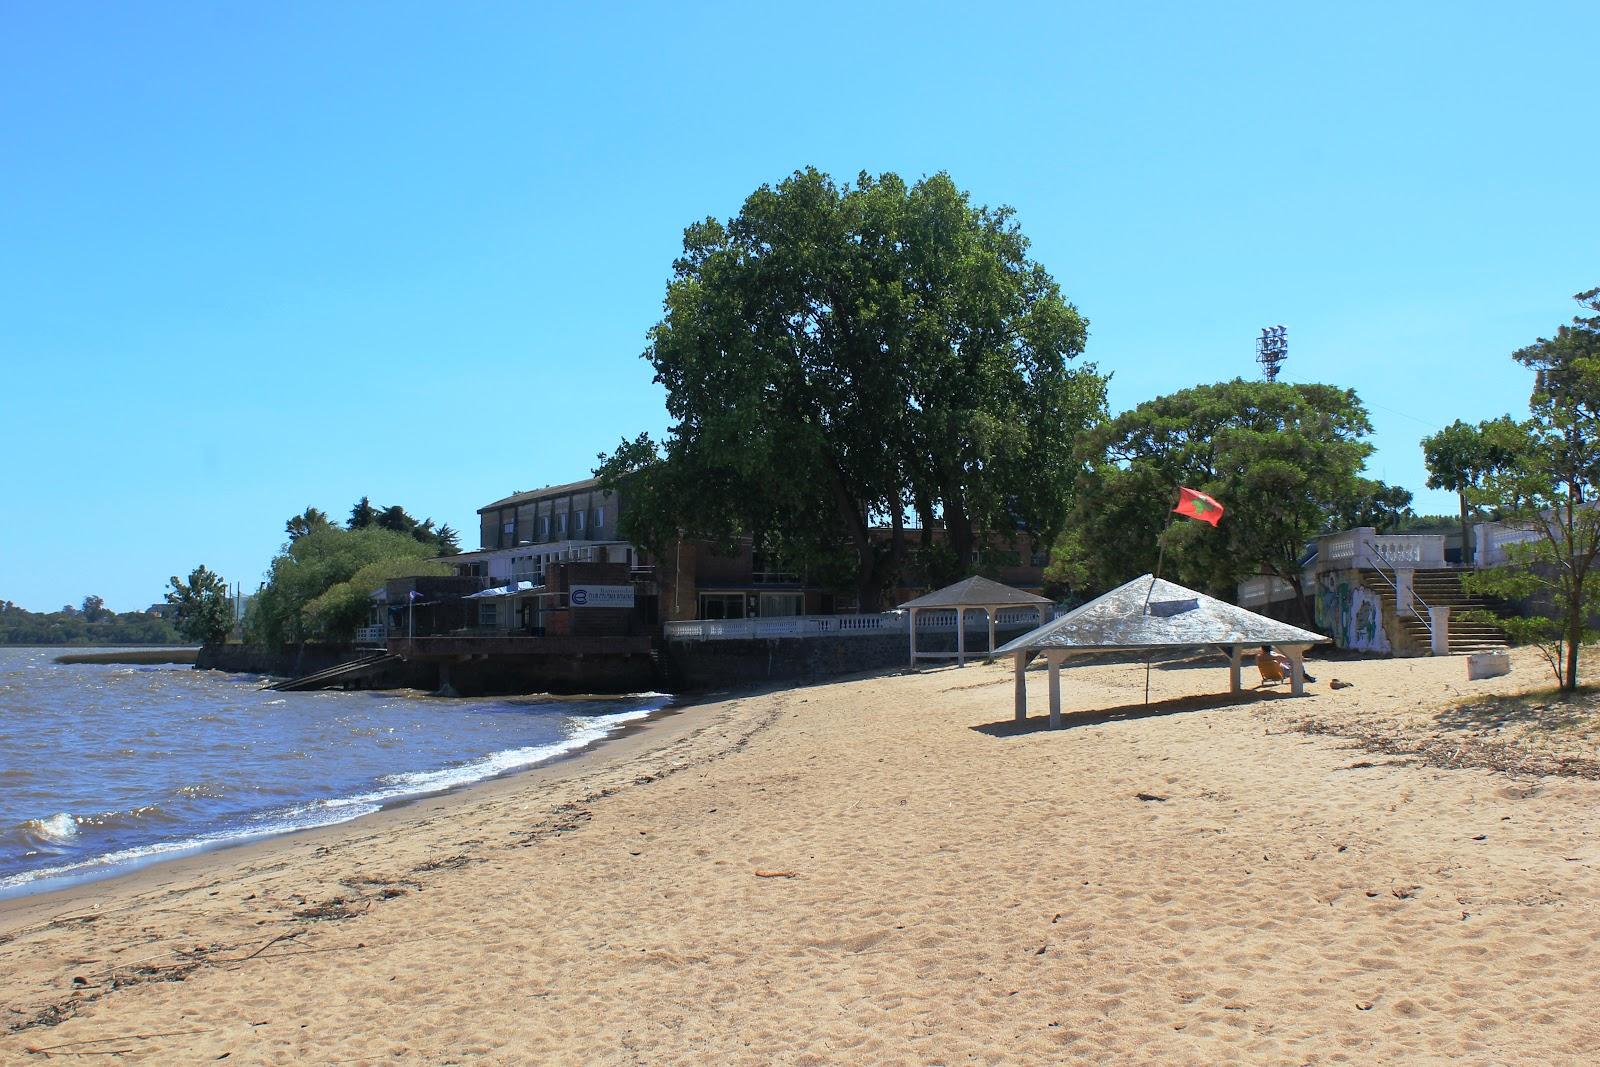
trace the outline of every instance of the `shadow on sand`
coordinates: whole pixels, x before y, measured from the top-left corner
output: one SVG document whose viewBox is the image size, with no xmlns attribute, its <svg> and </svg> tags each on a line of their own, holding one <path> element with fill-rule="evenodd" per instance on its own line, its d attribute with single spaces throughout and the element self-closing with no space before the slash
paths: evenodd
<svg viewBox="0 0 1600 1067">
<path fill-rule="evenodd" d="M 1108 708 L 1074 711 L 1063 709 L 1061 730 L 1165 716 L 1189 712 L 1248 705 L 1269 699 L 1294 699 L 1286 690 L 1257 690 L 1247 689 L 1238 694 L 1227 693 L 1203 696 L 1190 696 L 1154 701 L 1147 705 L 1141 702 Z M 1048 712 L 1030 708 L 1029 718 L 1020 724 L 1012 718 L 970 727 L 974 731 L 996 738 L 1005 738 L 1049 730 Z"/>
</svg>

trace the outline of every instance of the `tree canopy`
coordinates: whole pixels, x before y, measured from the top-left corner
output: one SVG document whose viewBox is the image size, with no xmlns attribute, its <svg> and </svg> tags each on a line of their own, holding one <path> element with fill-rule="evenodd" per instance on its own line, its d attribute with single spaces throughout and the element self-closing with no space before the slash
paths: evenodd
<svg viewBox="0 0 1600 1067">
<path fill-rule="evenodd" d="M 1008 208 L 977 207 L 943 172 L 909 186 L 895 174 L 860 175 L 853 187 L 810 168 L 753 193 L 727 224 L 709 218 L 688 228 L 646 356 L 666 390 L 671 427 L 660 445 L 643 436 L 602 457 L 597 472 L 608 485 L 628 476 L 632 498 L 623 534 L 657 549 L 679 532 L 725 542 L 748 535 L 793 568 L 834 568 L 854 577 L 862 610 L 872 610 L 907 551 L 906 518 L 917 516 L 926 540 L 937 522 L 949 532 L 949 571 L 962 571 L 986 531 L 1053 538 L 1068 508 L 1075 440 L 1104 412 L 1105 380 L 1092 365 L 1070 366 L 1083 350 L 1088 326 L 1043 267 L 1028 258 L 1028 243 Z M 887 543 L 870 535 L 874 523 L 893 527 Z"/>
<path fill-rule="evenodd" d="M 1522 427 L 1507 415 L 1496 419 L 1481 421 L 1475 425 L 1458 420 L 1420 441 L 1429 473 L 1427 487 L 1457 492 L 1459 501 L 1464 563 L 1470 561 L 1472 550 L 1468 535 L 1468 492 L 1482 488 L 1490 477 L 1515 465 L 1526 443 Z"/>
<path fill-rule="evenodd" d="M 346 640 L 366 618 L 372 592 L 389 578 L 449 574 L 449 566 L 430 561 L 438 550 L 411 535 L 374 526 L 350 531 L 330 524 L 289 542 L 271 564 L 268 580 L 252 601 L 245 620 L 246 636 L 253 642 L 275 647 L 311 639 Z"/>
<path fill-rule="evenodd" d="M 113 612 L 104 607 L 102 598 L 90 595 L 84 599 L 82 611 L 67 604 L 58 612 L 38 613 L 29 611 L 8 600 L 0 600 L 0 644 L 59 645 L 158 645 L 179 643 L 182 639 L 170 621 L 147 611 Z"/>
<path fill-rule="evenodd" d="M 1509 565 L 1476 572 L 1464 580 L 1471 589 L 1505 600 L 1519 600 L 1536 608 L 1532 614 L 1498 619 L 1514 639 L 1535 643 L 1544 651 L 1563 690 L 1578 686 L 1579 647 L 1594 635 L 1587 623 L 1600 605 L 1600 448 L 1600 290 L 1589 290 L 1573 298 L 1592 315 L 1575 317 L 1570 325 L 1513 353 L 1513 358 L 1536 373 L 1529 418 L 1505 432 L 1503 443 L 1516 443 L 1515 454 L 1466 490 L 1469 501 L 1496 509 L 1504 523 L 1528 531 L 1532 539 L 1505 545 Z"/>
<path fill-rule="evenodd" d="M 1075 509 L 1047 576 L 1065 584 L 1105 589 L 1155 569 L 1164 546 L 1166 574 L 1220 596 L 1231 596 L 1240 581 L 1260 573 L 1275 575 L 1302 593 L 1300 560 L 1309 539 L 1350 519 L 1381 519 L 1409 511 L 1410 493 L 1361 476 L 1362 466 L 1374 447 L 1365 440 L 1372 427 L 1355 391 L 1325 385 L 1235 381 L 1189 388 L 1145 402 L 1113 419 L 1084 438 Z M 1180 485 L 1204 492 L 1225 505 L 1225 515 L 1217 528 L 1190 521 L 1173 522 L 1170 512 Z"/>
<path fill-rule="evenodd" d="M 175 621 L 178 632 L 187 639 L 205 644 L 222 643 L 232 630 L 235 622 L 226 582 L 203 564 L 196 567 L 185 581 L 174 575 L 169 580 L 170 589 L 165 595 L 165 600 L 175 608 Z"/>
<path fill-rule="evenodd" d="M 459 532 L 447 524 L 436 527 L 431 517 L 418 521 L 399 505 L 381 506 L 371 504 L 369 497 L 364 496 L 352 507 L 347 527 L 350 531 L 375 527 L 411 536 L 420 543 L 434 547 L 439 555 L 453 555 L 460 553 Z M 290 538 L 295 538 L 297 526 L 305 533 L 315 516 L 320 516 L 323 524 L 327 524 L 327 515 L 314 508 L 308 508 L 305 515 L 289 519 Z"/>
</svg>

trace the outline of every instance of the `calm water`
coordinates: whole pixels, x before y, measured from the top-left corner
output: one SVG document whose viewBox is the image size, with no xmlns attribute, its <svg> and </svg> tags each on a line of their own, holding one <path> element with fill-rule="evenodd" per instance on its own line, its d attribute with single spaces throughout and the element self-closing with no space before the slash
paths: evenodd
<svg viewBox="0 0 1600 1067">
<path fill-rule="evenodd" d="M 262 678 L 163 666 L 55 665 L 60 649 L 0 649 L 0 896 L 16 895 L 213 845 L 345 821 L 397 800 L 434 793 L 546 761 L 595 741 L 666 705 L 665 695 L 588 699 L 534 697 L 438 699 L 414 693 L 358 692 L 279 693 L 261 690 Z"/>
</svg>

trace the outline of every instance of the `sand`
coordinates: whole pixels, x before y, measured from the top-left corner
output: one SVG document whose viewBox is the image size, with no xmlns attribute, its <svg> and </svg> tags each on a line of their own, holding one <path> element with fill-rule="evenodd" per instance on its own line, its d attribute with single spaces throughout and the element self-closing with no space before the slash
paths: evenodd
<svg viewBox="0 0 1600 1067">
<path fill-rule="evenodd" d="M 1069 729 L 1013 728 L 1010 672 L 999 664 L 859 680 L 700 704 L 576 762 L 334 828 L 151 868 L 132 876 L 0 908 L 0 1061 L 150 1062 L 311 1063 L 1585 1063 L 1600 1060 L 1600 783 L 1586 776 L 1594 740 L 1581 726 L 1440 710 L 1446 702 L 1545 685 L 1533 658 L 1519 653 L 1512 676 L 1468 684 L 1462 659 L 1320 663 L 1311 697 L 1226 702 L 1223 665 L 1154 670 L 1148 711 L 1138 666 L 1073 667 L 1064 676 Z M 1506 773 L 1472 753 L 1540 747 L 1569 759 L 1560 775 Z M 1045 707 L 1045 675 L 1031 671 L 1032 708 Z M 1372 752 L 1336 731 L 1364 732 Z"/>
</svg>

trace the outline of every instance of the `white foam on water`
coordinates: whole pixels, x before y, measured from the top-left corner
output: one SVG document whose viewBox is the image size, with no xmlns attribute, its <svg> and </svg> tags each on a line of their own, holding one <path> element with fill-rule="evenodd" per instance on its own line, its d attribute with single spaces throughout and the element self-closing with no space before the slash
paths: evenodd
<svg viewBox="0 0 1600 1067">
<path fill-rule="evenodd" d="M 68 880 L 91 875 L 112 873 L 115 869 L 269 836 L 339 824 L 380 810 L 388 802 L 443 792 L 542 763 L 600 741 L 620 726 L 652 716 L 660 707 L 650 707 L 579 720 L 583 724 L 561 741 L 492 753 L 454 767 L 384 776 L 382 788 L 349 797 L 327 799 L 259 815 L 247 826 L 168 841 L 151 843 L 51 867 L 0 877 L 0 898 L 39 882 Z M 69 836 L 77 835 L 76 822 L 68 812 L 37 822 L 70 828 Z"/>
<path fill-rule="evenodd" d="M 65 842 L 78 836 L 77 820 L 71 813 L 63 812 L 41 819 L 29 820 L 28 827 L 42 839 L 54 842 Z"/>
</svg>

